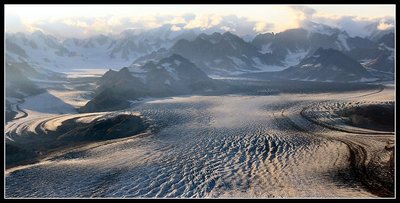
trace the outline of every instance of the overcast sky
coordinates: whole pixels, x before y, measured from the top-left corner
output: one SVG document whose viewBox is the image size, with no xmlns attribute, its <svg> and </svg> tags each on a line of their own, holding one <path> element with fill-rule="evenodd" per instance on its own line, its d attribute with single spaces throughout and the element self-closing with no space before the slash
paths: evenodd
<svg viewBox="0 0 400 203">
<path fill-rule="evenodd" d="M 376 24 L 376 28 L 383 30 L 394 27 L 395 5 L 272 5 L 5 5 L 5 25 L 6 32 L 30 32 L 38 30 L 61 37 L 73 37 L 82 38 L 97 34 L 118 34 L 126 29 L 146 29 L 155 28 L 165 24 L 173 24 L 173 30 L 200 28 L 205 30 L 216 27 L 242 35 L 266 32 L 279 32 L 291 28 L 304 27 L 304 22 L 311 21 L 344 29 L 352 35 L 364 35 L 366 26 L 372 23 Z"/>
</svg>

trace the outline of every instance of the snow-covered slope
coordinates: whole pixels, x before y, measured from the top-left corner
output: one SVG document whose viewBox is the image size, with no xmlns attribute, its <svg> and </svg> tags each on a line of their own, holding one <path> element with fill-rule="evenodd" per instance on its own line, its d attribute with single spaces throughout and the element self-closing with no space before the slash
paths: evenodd
<svg viewBox="0 0 400 203">
<path fill-rule="evenodd" d="M 320 48 L 311 56 L 304 59 L 297 65 L 284 70 L 280 72 L 278 76 L 280 77 L 298 80 L 323 81 L 355 82 L 361 82 L 372 81 L 376 80 L 365 68 L 356 61 L 337 50 L 333 49 L 326 49 Z"/>
</svg>

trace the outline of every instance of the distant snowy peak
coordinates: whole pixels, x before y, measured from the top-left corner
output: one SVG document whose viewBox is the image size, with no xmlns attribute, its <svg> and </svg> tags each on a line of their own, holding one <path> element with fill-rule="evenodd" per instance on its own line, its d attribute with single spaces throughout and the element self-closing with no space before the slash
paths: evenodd
<svg viewBox="0 0 400 203">
<path fill-rule="evenodd" d="M 307 30 L 311 33 L 317 33 L 325 35 L 329 35 L 330 36 L 338 33 L 341 32 L 338 28 L 334 28 L 327 25 L 322 24 L 313 22 L 311 21 L 307 21 L 303 23 L 303 28 Z"/>
<path fill-rule="evenodd" d="M 136 36 L 144 33 L 145 31 L 145 29 L 127 29 L 123 31 L 118 35 L 119 38 L 123 38 L 132 36 Z"/>
<path fill-rule="evenodd" d="M 202 71 L 193 63 L 187 59 L 177 54 L 173 54 L 170 56 L 154 62 L 152 61 L 140 66 L 136 65 L 132 65 L 129 70 L 133 75 L 141 79 L 142 82 L 146 84 L 152 83 L 156 82 L 154 80 L 162 81 L 168 85 L 174 85 L 171 83 L 190 83 L 201 80 L 209 80 L 208 76 Z"/>
<path fill-rule="evenodd" d="M 274 64 L 276 60 L 268 54 L 262 54 L 257 51 L 256 47 L 237 36 L 229 32 L 221 33 L 215 32 L 211 34 L 206 34 L 204 33 L 200 34 L 193 40 L 182 39 L 178 41 L 169 49 L 160 50 L 139 58 L 133 64 L 143 64 L 149 61 L 156 61 L 171 55 L 176 54 L 180 55 L 194 63 L 195 65 L 208 74 L 230 74 L 241 71 L 247 71 L 258 70 L 270 64 Z"/>
<path fill-rule="evenodd" d="M 59 56 L 64 56 L 64 55 L 69 53 L 67 49 L 64 47 L 62 45 L 56 38 L 50 35 L 47 35 L 40 31 L 36 31 L 31 34 L 30 35 L 22 33 L 18 33 L 13 35 L 7 35 L 6 40 L 18 46 L 26 51 L 30 53 L 32 52 L 39 53 L 39 52 L 52 54 L 56 54 Z"/>
<path fill-rule="evenodd" d="M 125 103 L 126 107 L 130 106 L 128 100 L 134 100 L 145 97 L 153 97 L 168 96 L 180 94 L 187 94 L 212 91 L 226 86 L 217 81 L 211 79 L 194 64 L 187 59 L 177 54 L 174 54 L 159 60 L 148 62 L 143 65 L 134 65 L 130 67 L 125 67 L 118 71 L 108 70 L 99 81 L 99 86 L 96 90 L 96 96 L 83 107 L 80 109 L 83 111 L 98 111 L 110 108 L 115 108 L 118 104 Z"/>
<path fill-rule="evenodd" d="M 254 71 L 262 69 L 268 66 L 279 64 L 279 61 L 275 60 L 275 58 L 268 53 L 260 53 L 255 46 L 245 41 L 240 37 L 229 32 L 222 33 L 215 32 L 209 35 L 202 33 L 197 38 L 192 41 L 186 40 L 180 40 L 167 52 L 179 54 L 195 63 L 200 68 L 209 74 L 231 74 L 236 72 L 249 71 Z"/>
<path fill-rule="evenodd" d="M 99 54 L 105 55 L 107 53 L 107 49 L 114 43 L 115 43 L 115 39 L 113 37 L 104 35 L 99 35 L 84 39 L 77 39 L 73 38 L 67 39 L 62 42 L 62 45 L 68 49 L 76 53 L 79 53 L 79 55 L 83 56 L 92 54 L 92 52 L 96 52 L 94 53 Z"/>
<path fill-rule="evenodd" d="M 158 28 L 147 30 L 127 30 L 116 36 L 108 35 L 98 35 L 83 39 L 69 38 L 62 41 L 53 36 L 37 31 L 30 34 L 20 33 L 10 34 L 6 33 L 6 51 L 9 57 L 18 62 L 27 62 L 37 67 L 42 67 L 58 71 L 63 71 L 68 69 L 85 68 L 99 68 L 99 66 L 115 68 L 128 65 L 137 58 L 163 48 L 170 48 L 177 41 L 181 39 L 193 40 L 196 36 L 195 32 L 184 30 L 175 30 L 172 25 L 165 25 Z"/>
<path fill-rule="evenodd" d="M 195 35 L 194 33 L 189 31 L 183 30 L 174 30 L 172 25 L 168 24 L 160 27 L 148 30 L 139 29 L 127 30 L 123 32 L 112 41 L 107 48 L 107 53 L 110 58 L 115 59 L 120 59 L 131 62 L 135 59 L 142 56 L 158 50 L 164 48 L 170 48 L 177 41 L 181 39 L 186 39 L 190 40 L 194 39 Z"/>
<path fill-rule="evenodd" d="M 30 37 L 32 41 L 37 43 L 40 45 L 46 45 L 49 47 L 56 48 L 58 47 L 60 42 L 57 39 L 57 38 L 51 35 L 45 34 L 42 32 L 40 31 L 36 31 L 32 33 Z"/>
<path fill-rule="evenodd" d="M 63 42 L 58 40 L 53 36 L 45 34 L 39 31 L 37 31 L 30 34 L 19 33 L 7 35 L 6 40 L 7 41 L 6 50 L 9 58 L 17 62 L 26 62 L 36 68 L 46 68 L 55 71 L 59 71 L 69 67 L 72 68 L 79 68 L 79 66 L 84 60 L 83 53 L 89 53 L 74 48 L 80 44 L 84 40 L 70 39 Z"/>
<path fill-rule="evenodd" d="M 298 64 L 302 60 L 311 55 L 319 48 L 340 50 L 358 61 L 375 60 L 379 54 L 381 60 L 392 60 L 394 56 L 394 32 L 374 30 L 375 34 L 373 38 L 350 37 L 345 31 L 312 22 L 306 22 L 302 28 L 289 29 L 279 33 L 265 33 L 257 35 L 250 42 L 230 32 L 215 32 L 216 29 L 184 29 L 183 25 L 177 24 L 173 25 L 169 24 L 149 30 L 141 29 L 128 29 L 117 35 L 97 35 L 82 39 L 69 38 L 61 41 L 54 37 L 39 31 L 30 34 L 18 33 L 12 34 L 6 33 L 6 58 L 15 62 L 25 62 L 36 68 L 40 67 L 63 72 L 71 69 L 88 68 L 116 68 L 128 66 L 133 62 L 142 65 L 149 61 L 158 61 L 174 54 L 178 54 L 190 60 L 203 71 L 211 75 L 229 75 L 255 71 L 273 71 Z M 388 70 L 395 69 L 389 67 L 393 63 L 383 61 L 387 66 L 383 69 Z M 383 54 L 379 52 L 388 52 Z"/>
<path fill-rule="evenodd" d="M 389 49 L 394 43 L 394 35 L 386 32 L 385 36 L 380 34 L 380 38 L 373 41 L 368 38 L 356 37 L 352 37 L 345 31 L 330 27 L 326 25 L 310 22 L 306 22 L 302 28 L 285 30 L 285 31 L 278 33 L 265 33 L 257 35 L 253 40 L 252 43 L 258 50 L 261 54 L 269 53 L 288 66 L 292 66 L 298 64 L 303 59 L 313 54 L 318 48 L 333 49 L 344 52 L 357 60 L 363 60 L 375 58 L 374 54 L 381 49 L 387 49 L 383 44 L 388 44 Z"/>
</svg>

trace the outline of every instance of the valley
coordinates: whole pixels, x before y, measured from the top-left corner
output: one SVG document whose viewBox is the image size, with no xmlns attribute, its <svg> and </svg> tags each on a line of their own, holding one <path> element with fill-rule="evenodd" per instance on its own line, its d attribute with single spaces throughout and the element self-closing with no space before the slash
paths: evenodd
<svg viewBox="0 0 400 203">
<path fill-rule="evenodd" d="M 376 131 L 350 132 L 329 128 L 312 120 L 333 116 L 317 109 L 321 106 L 341 104 L 338 108 L 342 109 L 352 104 L 390 102 L 394 100 L 393 89 L 389 86 L 366 86 L 349 88 L 338 93 L 322 89 L 318 92 L 290 92 L 275 85 L 274 89 L 280 89 L 279 93 L 263 95 L 262 91 L 256 95 L 246 90 L 231 92 L 218 96 L 194 95 L 148 99 L 122 111 L 93 113 L 78 113 L 65 107 L 63 112 L 59 111 L 35 114 L 34 109 L 26 111 L 28 116 L 9 123 L 6 127 L 7 138 L 14 141 L 43 139 L 40 134 L 60 129 L 69 121 L 76 121 L 88 123 L 122 113 L 141 115 L 150 124 L 146 131 L 138 135 L 103 141 L 96 138 L 96 142 L 51 151 L 40 156 L 36 161 L 7 169 L 6 184 L 7 195 L 15 197 L 205 197 L 238 197 L 265 198 L 288 197 L 361 197 L 390 196 L 393 172 L 388 165 L 391 153 L 389 145 L 395 140 L 392 133 L 383 134 Z M 230 84 L 250 84 L 251 89 L 266 88 L 268 81 L 258 82 L 242 80 L 230 80 Z M 59 95 L 54 91 L 48 91 L 66 103 L 77 96 L 73 89 L 70 94 Z M 370 175 L 371 167 L 386 174 L 383 185 L 370 185 L 378 179 L 382 180 L 382 174 L 375 171 L 375 177 Z M 27 109 L 34 97 L 21 104 L 21 108 Z M 18 184 L 27 179 L 36 186 Z M 335 127 L 344 127 L 340 122 L 330 122 Z M 78 101 L 74 107 L 84 104 Z M 47 97 L 43 94 L 35 97 Z M 51 133 L 44 136 L 55 136 Z M 366 181 L 364 177 L 372 177 Z M 303 115 L 302 109 L 307 110 Z"/>
</svg>

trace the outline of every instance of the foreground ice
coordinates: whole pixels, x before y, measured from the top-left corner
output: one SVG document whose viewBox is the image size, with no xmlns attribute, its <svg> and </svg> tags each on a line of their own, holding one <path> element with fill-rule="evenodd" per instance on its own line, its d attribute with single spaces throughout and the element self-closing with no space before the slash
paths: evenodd
<svg viewBox="0 0 400 203">
<path fill-rule="evenodd" d="M 204 96 L 176 97 L 142 103 L 131 110 L 139 112 L 152 123 L 151 132 L 117 141 L 100 143 L 49 159 L 41 163 L 22 168 L 6 175 L 6 197 L 375 197 L 356 180 L 349 164 L 350 152 L 346 144 L 337 140 L 317 136 L 311 132 L 299 131 L 293 123 L 304 121 L 290 120 L 291 112 L 315 102 L 340 99 L 349 100 L 380 98 L 394 100 L 386 91 L 377 93 L 372 92 L 355 92 L 344 94 L 308 94 L 268 96 Z M 58 123 L 61 118 L 52 123 Z"/>
</svg>

